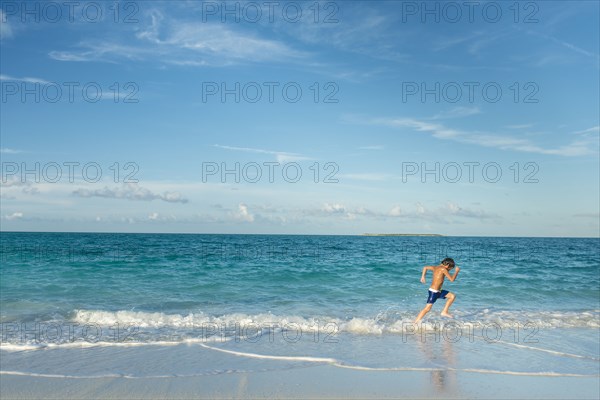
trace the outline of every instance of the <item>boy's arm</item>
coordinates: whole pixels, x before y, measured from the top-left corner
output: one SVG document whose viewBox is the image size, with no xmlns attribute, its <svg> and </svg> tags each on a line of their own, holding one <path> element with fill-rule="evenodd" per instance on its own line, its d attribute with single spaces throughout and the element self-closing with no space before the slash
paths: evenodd
<svg viewBox="0 0 600 400">
<path fill-rule="evenodd" d="M 425 280 L 427 270 L 433 270 L 433 267 L 429 266 L 425 266 L 422 271 L 421 282 L 422 283 L 426 283 L 426 278 Z"/>
<path fill-rule="evenodd" d="M 457 267 L 456 266 L 454 274 L 451 276 L 446 269 L 445 271 L 444 269 L 443 274 L 452 282 L 454 282 L 461 268 Z"/>
</svg>

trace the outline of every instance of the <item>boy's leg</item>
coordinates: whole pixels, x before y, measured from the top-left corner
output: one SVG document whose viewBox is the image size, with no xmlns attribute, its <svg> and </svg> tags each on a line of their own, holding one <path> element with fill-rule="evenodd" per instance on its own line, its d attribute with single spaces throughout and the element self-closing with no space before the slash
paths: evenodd
<svg viewBox="0 0 600 400">
<path fill-rule="evenodd" d="M 428 303 L 421 311 L 418 315 L 414 322 L 414 323 L 418 323 L 431 309 L 433 305 L 432 303 Z"/>
<path fill-rule="evenodd" d="M 447 312 L 454 301 L 456 297 L 454 293 L 449 292 L 446 296 L 446 303 L 443 310 L 442 309 L 441 316 L 449 317 L 452 318 L 452 316 Z"/>
</svg>

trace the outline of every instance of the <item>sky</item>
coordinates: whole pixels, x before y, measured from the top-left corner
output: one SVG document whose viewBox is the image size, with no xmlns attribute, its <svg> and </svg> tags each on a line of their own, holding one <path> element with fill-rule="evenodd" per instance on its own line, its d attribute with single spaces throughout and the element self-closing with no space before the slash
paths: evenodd
<svg viewBox="0 0 600 400">
<path fill-rule="evenodd" d="M 247 2 L 153 1 L 66 2 L 0 1 L 0 152 L 2 168 L 0 222 L 2 231 L 42 231 L 303 234 L 424 233 L 465 236 L 539 236 L 600 237 L 599 130 L 600 10 L 598 1 L 458 2 L 344 1 Z"/>
</svg>

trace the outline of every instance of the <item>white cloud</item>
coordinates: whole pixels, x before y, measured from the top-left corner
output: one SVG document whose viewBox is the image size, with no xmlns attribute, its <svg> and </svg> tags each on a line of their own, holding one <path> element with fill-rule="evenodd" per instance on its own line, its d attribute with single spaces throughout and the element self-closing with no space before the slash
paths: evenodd
<svg viewBox="0 0 600 400">
<path fill-rule="evenodd" d="M 7 220 L 15 220 L 23 218 L 23 213 L 21 212 L 15 212 L 9 215 L 5 215 L 4 219 L 5 218 Z"/>
<path fill-rule="evenodd" d="M 426 208 L 422 203 L 417 202 L 413 211 L 404 211 L 400 205 L 395 205 L 387 211 L 377 210 L 373 210 L 363 207 L 349 207 L 339 203 L 325 203 L 320 209 L 305 209 L 301 210 L 301 214 L 306 217 L 334 218 L 351 219 L 355 219 L 362 217 L 372 220 L 374 219 L 383 220 L 402 218 L 403 219 L 433 221 L 440 223 L 449 223 L 450 218 L 489 219 L 498 217 L 497 215 L 486 212 L 480 209 L 472 209 L 463 207 L 451 202 L 442 207 L 431 209 Z M 286 215 L 294 214 L 295 210 L 285 210 Z"/>
<path fill-rule="evenodd" d="M 398 217 L 402 215 L 401 207 L 399 206 L 395 206 L 390 210 L 389 215 L 393 217 Z"/>
<path fill-rule="evenodd" d="M 331 204 L 326 202 L 321 209 L 315 211 L 311 210 L 306 213 L 310 215 L 323 216 L 341 216 L 345 219 L 353 220 L 361 216 L 372 216 L 374 217 L 378 215 L 370 210 L 364 207 L 359 207 L 351 209 L 342 204 L 336 203 Z"/>
<path fill-rule="evenodd" d="M 247 204 L 241 203 L 238 206 L 238 210 L 233 215 L 236 220 L 238 220 L 246 222 L 254 222 L 254 215 L 249 212 Z"/>
<path fill-rule="evenodd" d="M 155 212 L 151 213 L 148 217 L 149 220 L 157 220 L 159 216 L 159 214 Z"/>
<path fill-rule="evenodd" d="M 324 212 L 329 213 L 346 213 L 346 208 L 344 205 L 336 203 L 334 204 L 325 203 L 322 209 Z"/>
<path fill-rule="evenodd" d="M 2 180 L 5 182 L 0 181 L 0 187 L 2 190 L 1 197 L 7 199 L 15 199 L 16 197 L 12 195 L 19 191 L 28 195 L 35 195 L 40 193 L 38 186 L 41 186 L 39 184 L 35 184 L 30 181 L 20 179 L 16 176 L 11 176 L 9 180 L 9 176 L 4 176 Z"/>
<path fill-rule="evenodd" d="M 2 180 L 1 182 L 0 180 L 0 187 L 5 188 L 14 187 L 18 187 L 27 186 L 31 185 L 31 182 L 17 178 L 16 176 L 12 176 L 9 180 L 8 178 L 7 180 L 8 176 L 4 176 Z"/>
<path fill-rule="evenodd" d="M 470 218 L 489 218 L 492 216 L 480 210 L 472 210 L 461 207 L 453 203 L 448 203 L 446 206 L 444 211 L 447 210 L 450 215 L 455 216 Z"/>
</svg>

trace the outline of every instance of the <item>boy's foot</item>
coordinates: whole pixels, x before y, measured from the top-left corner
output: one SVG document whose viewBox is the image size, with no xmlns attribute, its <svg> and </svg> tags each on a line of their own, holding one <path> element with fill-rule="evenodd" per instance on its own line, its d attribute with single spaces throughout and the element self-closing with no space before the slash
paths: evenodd
<svg viewBox="0 0 600 400">
<path fill-rule="evenodd" d="M 443 317 L 449 318 L 453 318 L 454 317 L 450 314 L 446 312 L 442 312 L 440 315 Z"/>
</svg>

